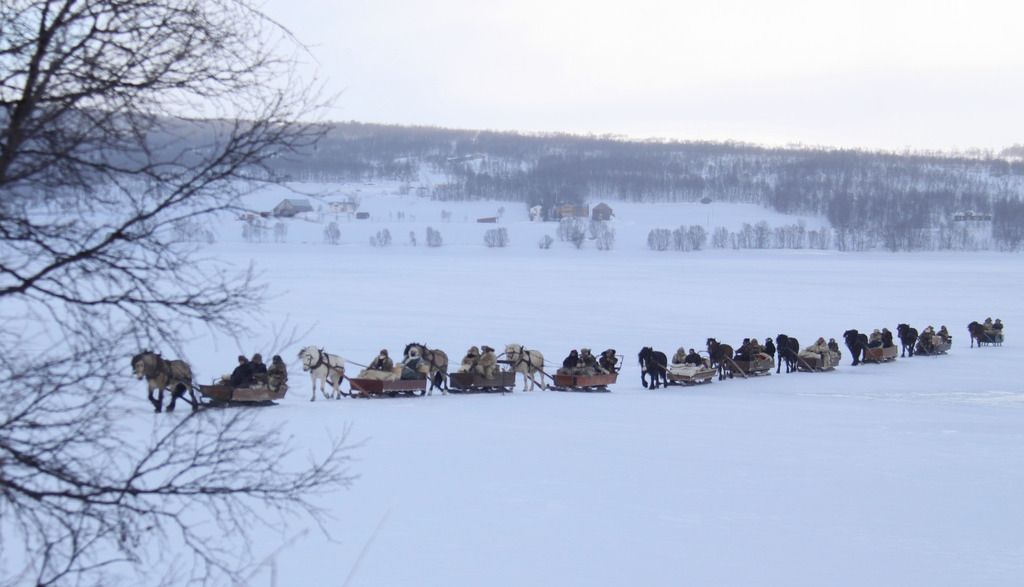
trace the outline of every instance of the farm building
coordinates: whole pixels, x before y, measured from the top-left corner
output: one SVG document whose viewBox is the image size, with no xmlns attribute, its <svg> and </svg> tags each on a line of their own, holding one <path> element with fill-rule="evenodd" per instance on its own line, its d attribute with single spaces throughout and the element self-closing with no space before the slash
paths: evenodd
<svg viewBox="0 0 1024 587">
<path fill-rule="evenodd" d="M 590 214 L 589 205 L 583 205 L 575 206 L 571 204 L 563 204 L 555 207 L 553 216 L 558 219 L 572 217 L 580 217 L 587 218 Z"/>
<path fill-rule="evenodd" d="M 591 216 L 593 220 L 602 221 L 610 220 L 613 215 L 612 209 L 606 203 L 600 203 L 593 208 Z"/>
<path fill-rule="evenodd" d="M 970 210 L 960 213 L 954 214 L 954 221 L 967 222 L 977 221 L 990 222 L 992 221 L 992 215 L 990 214 L 976 213 Z"/>
<path fill-rule="evenodd" d="M 284 199 L 273 210 L 274 217 L 292 217 L 299 213 L 313 211 L 312 205 L 306 199 Z"/>
</svg>

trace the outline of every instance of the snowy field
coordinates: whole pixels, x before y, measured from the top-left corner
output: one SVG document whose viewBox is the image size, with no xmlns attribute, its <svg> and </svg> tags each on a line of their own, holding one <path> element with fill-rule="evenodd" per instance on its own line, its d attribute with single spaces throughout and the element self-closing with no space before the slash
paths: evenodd
<svg viewBox="0 0 1024 587">
<path fill-rule="evenodd" d="M 338 219 L 341 244 L 323 244 L 324 217 L 289 220 L 287 243 L 243 243 L 240 222 L 225 219 L 208 256 L 240 267 L 254 261 L 272 295 L 254 339 L 232 341 L 196 331 L 188 356 L 201 383 L 231 370 L 237 353 L 282 354 L 289 366 L 291 389 L 283 402 L 259 412 L 269 425 L 279 423 L 314 454 L 347 425 L 357 442 L 354 486 L 328 497 L 331 540 L 299 523 L 283 534 L 259 535 L 256 548 L 274 562 L 251 579 L 258 585 L 532 585 L 1024 585 L 1024 388 L 1020 375 L 1024 256 L 998 253 L 896 254 L 802 250 L 655 252 L 645 246 L 648 230 L 694 224 L 736 230 L 744 222 L 782 225 L 798 221 L 751 206 L 610 204 L 616 211 L 614 250 L 577 249 L 558 241 L 547 251 L 535 243 L 557 225 L 527 222 L 525 207 L 508 203 L 499 225 L 476 224 L 475 218 L 495 215 L 499 202 L 448 204 L 388 195 L 383 186 L 362 186 L 360 199 L 371 220 Z M 506 395 L 439 395 L 400 399 L 310 401 L 310 386 L 295 353 L 310 344 L 364 365 L 383 347 L 398 356 L 409 341 L 444 349 L 456 364 L 469 346 L 519 344 L 543 352 L 552 370 L 572 348 L 615 349 L 626 358 L 618 383 L 602 394 L 516 391 Z M 905 358 L 890 364 L 851 367 L 848 350 L 835 373 L 780 375 L 658 391 L 642 389 L 636 354 L 648 344 L 671 355 L 678 346 L 702 348 L 710 336 L 737 346 L 744 337 L 796 336 L 804 347 L 820 336 L 840 338 L 845 329 L 895 328 L 898 322 L 948 327 L 955 340 L 949 356 Z M 990 316 L 1008 324 L 1006 345 L 970 349 L 966 324 Z M 483 247 L 484 230 L 507 227 L 512 244 L 503 250 Z M 370 248 L 368 237 L 386 227 L 394 238 L 390 248 Z M 153 413 L 140 382 L 137 409 L 140 418 L 176 418 Z M 293 345 L 275 349 L 274 333 L 295 329 L 302 335 Z M 426 225 L 442 232 L 444 247 L 424 247 Z M 251 201 L 254 209 L 270 209 L 283 195 L 277 192 Z M 808 228 L 823 227 L 821 219 L 805 218 Z M 420 246 L 409 245 L 408 232 L 416 232 Z M 451 222 L 440 222 L 440 210 L 451 211 Z"/>
</svg>

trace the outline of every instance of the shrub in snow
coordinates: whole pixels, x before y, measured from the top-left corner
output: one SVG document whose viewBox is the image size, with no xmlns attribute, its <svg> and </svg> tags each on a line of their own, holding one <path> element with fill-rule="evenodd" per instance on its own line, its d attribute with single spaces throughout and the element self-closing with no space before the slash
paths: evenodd
<svg viewBox="0 0 1024 587">
<path fill-rule="evenodd" d="M 549 249 L 554 240 L 550 235 L 545 235 L 539 240 L 538 245 L 540 249 Z"/>
<path fill-rule="evenodd" d="M 409 236 L 409 242 L 412 246 L 416 246 L 417 245 L 417 241 L 416 236 L 414 231 L 410 231 Z"/>
<path fill-rule="evenodd" d="M 728 246 L 730 239 L 730 232 L 724 227 L 716 227 L 712 234 L 712 246 L 715 248 L 724 248 Z"/>
<path fill-rule="evenodd" d="M 672 232 L 668 229 L 659 228 L 650 230 L 647 241 L 650 249 L 658 251 L 663 251 L 667 249 L 670 243 L 672 236 Z"/>
<path fill-rule="evenodd" d="M 440 247 L 443 243 L 443 239 L 440 232 L 428 226 L 426 230 L 426 241 L 428 247 Z"/>
<path fill-rule="evenodd" d="M 333 245 L 338 245 L 340 238 L 340 230 L 336 222 L 330 222 L 325 228 L 323 234 L 325 243 Z"/>
<path fill-rule="evenodd" d="M 265 241 L 265 224 L 259 218 L 250 218 L 243 223 L 242 232 L 243 239 L 247 242 L 254 242 L 259 243 Z"/>
<path fill-rule="evenodd" d="M 486 231 L 484 235 L 484 241 L 487 247 L 495 248 L 493 247 L 504 248 L 509 242 L 508 232 L 506 228 L 499 228 L 497 229 L 491 229 Z"/>
<path fill-rule="evenodd" d="M 286 242 L 287 236 L 287 225 L 282 222 L 277 222 L 274 226 L 274 243 L 282 243 Z"/>
<path fill-rule="evenodd" d="M 572 243 L 576 248 L 580 248 L 586 237 L 586 219 L 571 217 L 569 218 L 564 218 L 560 221 L 557 233 L 560 240 Z"/>
<path fill-rule="evenodd" d="M 375 235 L 370 237 L 370 245 L 376 247 L 385 247 L 390 245 L 392 241 L 392 237 L 388 229 L 383 229 Z"/>
<path fill-rule="evenodd" d="M 594 234 L 594 239 L 598 250 L 610 250 L 614 243 L 615 231 L 604 222 L 595 222 L 592 226 L 592 231 Z"/>
<path fill-rule="evenodd" d="M 214 234 L 211 230 L 204 229 L 202 224 L 185 219 L 176 221 L 172 224 L 173 240 L 181 242 L 205 242 L 212 245 L 216 240 Z"/>
</svg>

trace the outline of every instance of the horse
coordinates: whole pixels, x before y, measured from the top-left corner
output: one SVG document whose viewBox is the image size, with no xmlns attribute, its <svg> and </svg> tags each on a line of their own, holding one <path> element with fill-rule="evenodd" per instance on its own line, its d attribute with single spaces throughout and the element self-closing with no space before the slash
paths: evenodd
<svg viewBox="0 0 1024 587">
<path fill-rule="evenodd" d="M 777 374 L 780 373 L 783 362 L 785 362 L 788 374 L 797 370 L 798 354 L 800 350 L 798 339 L 780 333 L 776 338 L 776 347 L 779 359 L 777 367 Z"/>
<path fill-rule="evenodd" d="M 541 388 L 546 390 L 546 385 L 544 379 L 545 374 L 543 370 L 544 366 L 544 358 L 541 352 L 534 350 L 526 350 L 522 345 L 513 343 L 505 346 L 505 356 L 512 371 L 524 374 L 524 386 L 523 391 L 528 391 L 526 382 L 530 382 L 529 391 L 534 390 L 536 383 L 534 378 L 535 374 L 540 373 L 541 379 Z"/>
<path fill-rule="evenodd" d="M 915 352 L 915 347 L 918 340 L 919 334 L 918 330 L 909 326 L 908 324 L 900 323 L 897 328 L 897 335 L 901 342 L 901 357 L 906 356 L 906 351 L 909 349 L 910 356 L 913 357 Z"/>
<path fill-rule="evenodd" d="M 847 347 L 851 352 L 853 359 L 852 365 L 856 366 L 863 361 L 866 356 L 868 345 L 868 335 L 861 333 L 854 329 L 844 331 L 843 336 Z"/>
<path fill-rule="evenodd" d="M 332 386 L 334 399 L 340 399 L 342 394 L 339 387 L 345 372 L 345 363 L 343 358 L 337 355 L 325 353 L 323 349 L 313 346 L 308 346 L 298 352 L 298 357 L 301 361 L 303 370 L 310 372 L 312 390 L 311 403 L 316 397 L 316 385 L 319 380 L 321 392 L 326 399 L 331 399 L 331 395 L 324 391 L 326 382 Z"/>
<path fill-rule="evenodd" d="M 641 380 L 644 388 L 648 387 L 646 377 L 649 373 L 651 377 L 650 389 L 657 389 L 660 378 L 664 387 L 668 387 L 669 383 L 667 372 L 668 359 L 664 352 L 656 351 L 651 347 L 643 347 L 639 353 L 638 358 L 641 369 Z"/>
<path fill-rule="evenodd" d="M 973 348 L 975 340 L 977 341 L 979 349 L 984 344 L 988 344 L 992 342 L 985 329 L 984 325 L 976 321 L 972 321 L 968 326 L 968 330 L 971 338 L 971 348 Z"/>
<path fill-rule="evenodd" d="M 167 413 L 173 411 L 178 397 L 183 397 L 185 390 L 189 392 L 192 410 L 196 411 L 199 406 L 194 390 L 190 366 L 182 360 L 165 360 L 158 354 L 151 351 L 145 350 L 131 358 L 131 365 L 137 379 L 146 378 L 148 386 L 148 399 L 154 406 L 156 413 L 162 412 L 162 407 L 164 390 L 174 383 L 170 391 L 170 401 L 166 409 Z M 154 398 L 154 390 L 159 390 L 158 396 Z"/>
<path fill-rule="evenodd" d="M 428 363 L 428 370 L 427 374 L 430 381 L 430 387 L 428 393 L 430 396 L 435 387 L 441 390 L 442 394 L 447 394 L 448 386 L 447 380 L 448 358 L 447 354 L 443 351 L 438 349 L 430 349 L 423 344 L 415 343 L 411 343 L 405 346 L 403 354 L 404 358 L 403 361 L 408 361 L 410 358 L 417 357 L 421 358 Z"/>
<path fill-rule="evenodd" d="M 720 343 L 712 337 L 707 340 L 707 347 L 709 355 L 709 361 L 712 367 L 717 367 L 720 382 L 725 378 L 725 360 L 731 360 L 733 356 L 733 348 L 727 344 Z"/>
</svg>

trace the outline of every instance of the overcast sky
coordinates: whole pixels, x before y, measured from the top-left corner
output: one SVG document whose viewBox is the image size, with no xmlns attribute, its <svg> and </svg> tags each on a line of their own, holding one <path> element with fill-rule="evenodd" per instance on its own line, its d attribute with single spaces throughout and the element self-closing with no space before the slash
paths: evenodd
<svg viewBox="0 0 1024 587">
<path fill-rule="evenodd" d="M 612 3 L 590 0 L 380 0 L 353 2 L 312 0 L 264 0 L 263 9 L 310 47 L 319 78 L 340 95 L 330 118 L 336 120 L 518 131 L 551 131 L 683 139 L 733 140 L 772 145 L 795 143 L 886 149 L 996 149 L 1024 142 L 1024 2 L 1005 0 L 825 0 L 722 0 L 702 2 L 635 0 Z"/>
</svg>

